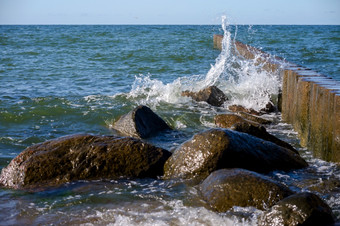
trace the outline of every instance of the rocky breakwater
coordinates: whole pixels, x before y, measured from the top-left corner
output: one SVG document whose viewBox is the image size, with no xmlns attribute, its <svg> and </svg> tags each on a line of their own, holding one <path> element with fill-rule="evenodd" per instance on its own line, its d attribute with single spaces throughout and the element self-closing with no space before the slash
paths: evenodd
<svg viewBox="0 0 340 226">
<path fill-rule="evenodd" d="M 220 129 L 216 128 L 199 133 L 176 149 L 164 165 L 164 179 L 184 180 L 196 186 L 201 197 L 212 210 L 219 212 L 225 212 L 231 209 L 235 206 L 248 207 L 255 207 L 265 212 L 259 217 L 258 223 L 262 225 L 307 225 L 311 220 L 317 222 L 334 222 L 334 217 L 329 206 L 322 201 L 318 196 L 311 194 L 314 199 L 296 200 L 295 196 L 300 197 L 300 194 L 294 192 L 284 185 L 264 175 L 272 171 L 280 170 L 287 171 L 301 169 L 308 166 L 298 153 L 270 142 L 255 137 L 248 134 L 226 129 Z M 277 206 L 281 206 L 281 202 L 285 203 L 287 211 L 294 211 L 292 205 L 297 205 L 298 212 L 291 215 L 286 213 L 284 208 L 281 212 L 276 212 Z M 279 222 L 289 222 L 289 224 L 282 224 Z"/>
<path fill-rule="evenodd" d="M 258 49 L 240 42 L 235 41 L 236 53 L 247 59 L 254 60 L 256 64 L 261 65 L 264 70 L 275 72 L 280 71 L 280 77 L 282 81 L 282 93 L 278 96 L 282 97 L 278 101 L 280 104 L 279 108 L 282 112 L 282 119 L 291 124 L 298 133 L 302 145 L 312 151 L 315 157 L 321 158 L 327 161 L 340 162 L 340 82 L 298 65 L 290 63 L 278 57 L 274 57 Z M 222 35 L 214 35 L 214 47 L 222 50 Z"/>
<path fill-rule="evenodd" d="M 176 149 L 173 154 L 166 150 L 154 146 L 136 138 L 130 137 L 83 135 L 72 135 L 34 145 L 26 149 L 11 161 L 9 165 L 2 170 L 0 177 L 0 184 L 9 188 L 20 189 L 38 190 L 72 181 L 83 180 L 105 180 L 125 178 L 143 178 L 148 177 L 169 180 L 184 179 L 184 182 L 190 182 L 197 188 L 202 200 L 206 202 L 214 211 L 224 212 L 235 206 L 254 207 L 265 211 L 257 221 L 261 224 L 270 224 L 281 221 L 302 225 L 306 222 L 333 222 L 333 215 L 328 206 L 315 195 L 297 195 L 284 185 L 262 174 L 277 170 L 289 171 L 303 168 L 308 166 L 304 159 L 296 152 L 268 141 L 263 140 L 249 134 L 228 129 L 214 128 L 195 135 Z M 146 122 L 156 115 L 156 120 L 164 121 L 149 109 L 144 106 L 140 106 L 121 118 L 129 122 L 124 124 L 127 131 L 141 131 L 136 128 L 136 120 Z M 235 117 L 238 122 L 234 123 L 232 127 L 241 123 L 246 123 L 257 126 L 258 123 Z M 150 122 L 148 131 L 158 131 L 159 125 Z M 291 215 L 287 214 L 291 212 L 290 204 L 298 206 L 299 212 Z M 255 120 L 256 116 L 244 115 Z M 258 118 L 258 121 L 265 122 L 264 119 Z M 136 113 L 142 108 L 142 114 Z M 129 117 L 136 114 L 138 117 Z M 153 136 L 158 132 L 152 132 Z M 165 126 L 160 128 L 169 129 Z"/>
</svg>

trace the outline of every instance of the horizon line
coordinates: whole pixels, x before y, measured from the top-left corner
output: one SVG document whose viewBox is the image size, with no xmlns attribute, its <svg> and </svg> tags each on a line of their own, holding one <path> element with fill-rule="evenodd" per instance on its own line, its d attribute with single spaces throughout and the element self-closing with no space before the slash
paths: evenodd
<svg viewBox="0 0 340 226">
<path fill-rule="evenodd" d="M 21 23 L 16 23 L 4 24 L 0 23 L 0 26 L 58 26 L 62 25 L 71 26 L 96 26 L 100 25 L 115 26 L 218 26 L 222 25 L 217 23 L 215 24 L 146 24 L 142 24 L 124 23 L 120 24 L 100 23 L 73 23 L 75 24 L 69 23 L 48 23 L 44 24 L 34 23 L 30 23 L 24 24 L 26 23 L 19 24 Z M 238 24 L 230 24 L 230 26 L 340 26 L 340 24 L 284 24 L 286 23 L 278 24 L 252 24 L 240 23 Z"/>
</svg>

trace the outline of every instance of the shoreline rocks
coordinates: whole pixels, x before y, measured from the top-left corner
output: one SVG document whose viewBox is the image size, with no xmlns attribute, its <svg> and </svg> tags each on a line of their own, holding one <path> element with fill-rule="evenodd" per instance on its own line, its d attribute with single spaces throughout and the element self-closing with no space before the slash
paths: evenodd
<svg viewBox="0 0 340 226">
<path fill-rule="evenodd" d="M 82 135 L 80 134 L 63 137 L 38 144 L 27 148 L 11 161 L 9 165 L 2 170 L 0 177 L 0 184 L 10 188 L 21 189 L 41 188 L 52 186 L 56 186 L 68 182 L 80 180 L 109 179 L 117 179 L 122 177 L 131 178 L 143 178 L 148 177 L 155 178 L 163 175 L 163 169 L 165 161 L 171 156 L 170 152 L 134 138 L 126 137 Z"/>
<path fill-rule="evenodd" d="M 224 212 L 235 206 L 247 207 L 250 206 L 256 207 L 257 209 L 264 210 L 272 206 L 282 199 L 294 193 L 287 187 L 269 178 L 254 172 L 242 169 L 236 169 L 222 169 L 212 172 L 199 186 L 199 190 L 204 200 L 214 209 L 219 212 Z"/>
<path fill-rule="evenodd" d="M 178 178 L 185 179 L 204 179 L 213 171 L 224 168 L 241 168 L 251 170 L 256 172 L 265 173 L 276 170 L 281 170 L 286 171 L 303 168 L 309 166 L 304 159 L 292 151 L 274 144 L 252 136 L 247 134 L 225 129 L 211 129 L 194 135 L 193 138 L 185 142 L 175 150 L 173 154 L 167 161 L 164 166 L 164 179 L 174 179 Z"/>
<path fill-rule="evenodd" d="M 160 132 L 166 130 L 172 130 L 163 119 L 162 119 L 149 108 L 146 106 L 140 105 L 128 113 L 120 117 L 120 119 L 114 123 L 113 128 L 123 135 L 128 136 L 144 139 L 155 135 Z"/>
</svg>

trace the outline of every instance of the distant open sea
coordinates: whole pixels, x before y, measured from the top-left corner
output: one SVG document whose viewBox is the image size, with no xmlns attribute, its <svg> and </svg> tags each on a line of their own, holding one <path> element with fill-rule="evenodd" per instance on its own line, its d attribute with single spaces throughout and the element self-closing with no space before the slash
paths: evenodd
<svg viewBox="0 0 340 226">
<path fill-rule="evenodd" d="M 197 103 L 180 95 L 183 90 L 195 90 L 207 84 L 217 85 L 232 99 L 232 103 L 239 103 L 258 109 L 269 100 L 269 96 L 261 95 L 268 93 L 275 95 L 280 85 L 277 73 L 270 75 L 258 71 L 255 66 L 213 48 L 213 34 L 223 34 L 222 26 L 128 25 L 87 25 L 75 26 L 53 25 L 10 26 L 0 25 L 0 170 L 25 148 L 33 144 L 75 133 L 116 134 L 111 125 L 121 116 L 140 104 L 147 105 L 179 133 L 150 138 L 146 141 L 171 151 L 196 133 L 214 126 L 213 118 L 216 114 L 228 112 L 225 106 L 213 107 L 203 103 Z M 195 187 L 161 180 L 144 179 L 140 180 L 88 181 L 76 182 L 46 191 L 32 193 L 0 188 L 0 225 L 94 224 L 137 225 L 205 225 L 256 224 L 256 216 L 262 211 L 246 208 L 237 208 L 227 213 L 219 214 L 199 205 L 200 200 Z M 340 81 L 340 26 L 244 26 L 226 26 L 231 38 L 249 44 L 294 63 L 307 67 Z M 295 191 L 309 190 L 323 181 L 339 181 L 340 170 L 337 165 L 313 158 L 310 151 L 300 146 L 296 135 L 291 126 L 282 122 L 279 114 L 267 115 L 276 122 L 266 130 L 292 144 L 311 165 L 307 169 L 287 173 L 275 172 L 269 176 L 285 184 Z M 332 208 L 338 220 L 340 219 L 340 190 L 324 189 L 318 193 Z"/>
</svg>

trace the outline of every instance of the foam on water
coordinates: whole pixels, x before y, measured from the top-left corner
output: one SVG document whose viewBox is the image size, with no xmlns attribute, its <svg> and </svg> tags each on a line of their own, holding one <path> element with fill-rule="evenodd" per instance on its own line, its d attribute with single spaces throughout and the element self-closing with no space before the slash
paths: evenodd
<svg viewBox="0 0 340 226">
<path fill-rule="evenodd" d="M 216 59 L 215 63 L 205 75 L 195 75 L 178 78 L 172 82 L 165 84 L 161 81 L 157 79 L 153 79 L 151 74 L 143 75 L 141 74 L 136 77 L 128 96 L 131 98 L 137 98 L 139 104 L 157 105 L 161 102 L 174 104 L 179 103 L 188 103 L 189 97 L 182 97 L 181 93 L 186 90 L 194 91 L 196 92 L 207 87 L 214 85 L 219 87 L 229 97 L 230 101 L 226 102 L 225 106 L 235 104 L 239 104 L 249 108 L 259 110 L 265 106 L 270 100 L 271 96 L 277 94 L 279 89 L 280 84 L 278 76 L 278 73 L 271 73 L 261 70 L 261 65 L 256 64 L 257 55 L 254 60 L 247 60 L 238 55 L 234 43 L 236 36 L 236 31 L 233 40 L 226 17 L 222 16 L 222 29 L 224 33 L 222 44 L 222 50 Z"/>
</svg>

